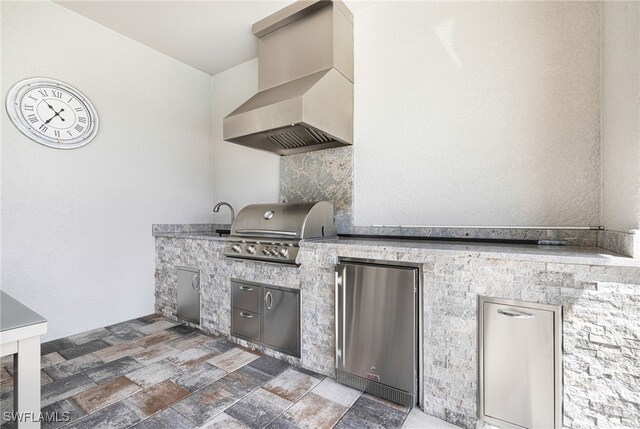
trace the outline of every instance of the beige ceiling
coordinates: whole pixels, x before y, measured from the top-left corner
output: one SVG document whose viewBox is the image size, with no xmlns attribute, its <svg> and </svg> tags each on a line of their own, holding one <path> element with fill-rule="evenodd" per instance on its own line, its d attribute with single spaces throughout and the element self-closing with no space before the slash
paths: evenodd
<svg viewBox="0 0 640 429">
<path fill-rule="evenodd" d="M 252 24 L 291 3 L 293 0 L 240 1 L 77 1 L 53 0 L 58 4 L 128 37 L 209 74 L 214 75 L 228 68 L 249 60 L 257 56 L 257 42 L 251 31 Z"/>
<path fill-rule="evenodd" d="M 104 0 L 84 0 L 80 1 L 52 0 L 58 4 L 128 37 L 189 65 L 212 75 L 249 60 L 257 56 L 257 40 L 250 30 L 254 23 L 293 2 L 293 0 L 218 0 L 182 1 L 148 0 L 138 1 Z M 372 0 L 347 0 L 346 5 L 354 14 L 381 2 Z"/>
</svg>

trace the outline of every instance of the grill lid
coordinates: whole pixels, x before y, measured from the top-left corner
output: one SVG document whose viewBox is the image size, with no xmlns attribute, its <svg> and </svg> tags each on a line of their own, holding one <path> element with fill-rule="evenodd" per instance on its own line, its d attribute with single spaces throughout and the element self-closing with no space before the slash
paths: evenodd
<svg viewBox="0 0 640 429">
<path fill-rule="evenodd" d="M 291 240 L 297 240 L 313 238 L 332 237 L 336 236 L 336 232 L 333 205 L 327 201 L 302 203 L 258 204 L 246 206 L 236 216 L 231 229 L 231 237 L 253 237 L 276 238 Z"/>
</svg>

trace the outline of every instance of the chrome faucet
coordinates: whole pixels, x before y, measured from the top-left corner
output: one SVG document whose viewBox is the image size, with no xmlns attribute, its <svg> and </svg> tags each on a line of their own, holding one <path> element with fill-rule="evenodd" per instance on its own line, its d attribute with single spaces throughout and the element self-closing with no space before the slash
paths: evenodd
<svg viewBox="0 0 640 429">
<path fill-rule="evenodd" d="M 233 207 L 228 203 L 223 201 L 216 204 L 213 210 L 214 213 L 218 213 L 220 209 L 221 206 L 226 206 L 230 209 L 231 215 L 231 224 L 233 224 L 235 217 L 235 213 Z"/>
</svg>

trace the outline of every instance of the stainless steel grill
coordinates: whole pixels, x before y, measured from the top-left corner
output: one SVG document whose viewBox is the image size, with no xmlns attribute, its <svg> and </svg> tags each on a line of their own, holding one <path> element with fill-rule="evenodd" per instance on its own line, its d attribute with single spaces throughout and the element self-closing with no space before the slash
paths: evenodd
<svg viewBox="0 0 640 429">
<path fill-rule="evenodd" d="M 235 218 L 231 230 L 231 234 L 223 252 L 225 256 L 233 258 L 261 260 L 265 261 L 290 264 L 296 264 L 300 240 L 305 239 L 336 237 L 336 233 L 333 204 L 323 201 L 322 202 L 300 203 L 265 204 L 250 205 L 242 209 Z"/>
</svg>

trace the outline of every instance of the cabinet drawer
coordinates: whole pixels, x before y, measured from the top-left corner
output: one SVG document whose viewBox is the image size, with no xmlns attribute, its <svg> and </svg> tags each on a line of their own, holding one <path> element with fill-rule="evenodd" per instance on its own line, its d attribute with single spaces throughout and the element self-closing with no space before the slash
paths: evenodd
<svg viewBox="0 0 640 429">
<path fill-rule="evenodd" d="M 232 308 L 232 323 L 231 330 L 233 335 L 256 341 L 260 341 L 260 315 L 256 313 L 237 308 Z"/>
<path fill-rule="evenodd" d="M 249 311 L 255 313 L 260 313 L 261 287 L 253 284 L 234 281 L 231 282 L 232 292 L 232 307 Z"/>
</svg>

